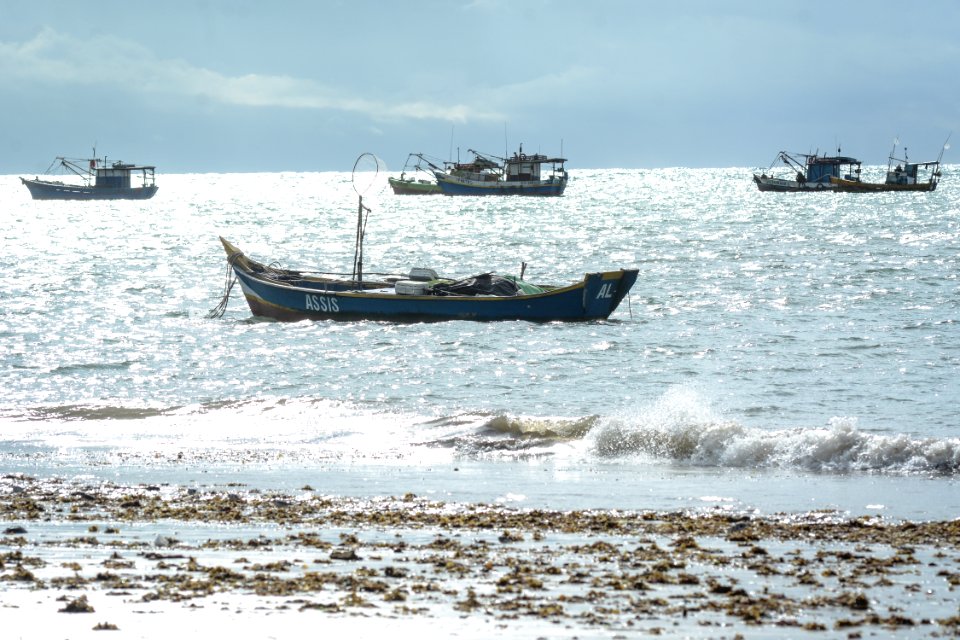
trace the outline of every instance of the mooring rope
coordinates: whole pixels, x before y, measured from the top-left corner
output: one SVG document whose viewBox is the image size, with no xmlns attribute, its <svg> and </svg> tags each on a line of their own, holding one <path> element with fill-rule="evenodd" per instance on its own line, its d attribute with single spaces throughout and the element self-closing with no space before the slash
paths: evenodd
<svg viewBox="0 0 960 640">
<path fill-rule="evenodd" d="M 238 279 L 233 269 L 233 263 L 238 256 L 243 255 L 238 253 L 228 257 L 228 263 L 223 295 L 217 306 L 210 310 L 207 315 L 207 318 L 222 318 L 227 308 L 231 291 Z"/>
</svg>

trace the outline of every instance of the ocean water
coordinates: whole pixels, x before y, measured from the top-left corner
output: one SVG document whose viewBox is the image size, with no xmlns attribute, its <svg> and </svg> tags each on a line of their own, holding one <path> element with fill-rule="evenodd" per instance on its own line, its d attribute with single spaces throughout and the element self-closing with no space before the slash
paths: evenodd
<svg viewBox="0 0 960 640">
<path fill-rule="evenodd" d="M 240 483 L 252 487 L 295 489 L 308 483 L 319 492 L 342 496 L 422 495 L 433 499 L 561 509 L 599 508 L 788 513 L 823 509 L 917 520 L 955 518 L 960 512 L 960 169 L 951 165 L 936 192 L 915 194 L 769 194 L 756 191 L 747 168 L 574 171 L 565 197 L 546 199 L 393 196 L 380 181 L 364 185 L 370 213 L 364 249 L 366 273 L 429 267 L 448 277 L 521 270 L 534 282 L 564 284 L 593 271 L 638 266 L 641 277 L 609 321 L 584 323 L 470 322 L 412 323 L 331 321 L 283 323 L 254 319 L 236 287 L 222 319 L 207 316 L 223 296 L 227 272 L 220 234 L 255 258 L 287 267 L 347 272 L 353 259 L 358 200 L 350 172 L 160 175 L 158 196 L 147 202 L 47 202 L 31 200 L 16 176 L 0 176 L 2 289 L 0 315 L 0 470 L 37 476 L 180 484 Z"/>
</svg>

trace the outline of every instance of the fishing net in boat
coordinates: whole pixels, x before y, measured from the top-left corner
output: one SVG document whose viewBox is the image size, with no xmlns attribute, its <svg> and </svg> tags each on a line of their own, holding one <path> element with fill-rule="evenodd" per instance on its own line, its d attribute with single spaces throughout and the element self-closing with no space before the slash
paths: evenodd
<svg viewBox="0 0 960 640">
<path fill-rule="evenodd" d="M 517 295 L 521 291 L 516 282 L 511 279 L 489 273 L 466 278 L 450 283 L 442 283 L 433 285 L 432 289 L 435 295 L 478 295 L 511 296 Z"/>
</svg>

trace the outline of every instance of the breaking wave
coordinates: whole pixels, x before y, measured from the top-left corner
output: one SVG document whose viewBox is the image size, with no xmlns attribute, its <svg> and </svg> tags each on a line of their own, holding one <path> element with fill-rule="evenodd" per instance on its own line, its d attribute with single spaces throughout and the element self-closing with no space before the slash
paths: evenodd
<svg viewBox="0 0 960 640">
<path fill-rule="evenodd" d="M 419 426 L 428 427 L 438 434 L 435 438 L 418 443 L 426 446 L 453 449 L 459 456 L 481 456 L 496 454 L 502 457 L 515 457 L 546 456 L 556 454 L 555 445 L 569 443 L 580 443 L 599 421 L 598 415 L 571 419 L 510 416 L 503 414 L 462 414 L 434 420 Z"/>
<path fill-rule="evenodd" d="M 952 475 L 960 473 L 960 438 L 914 438 L 904 434 L 887 435 L 860 430 L 855 418 L 832 417 L 827 427 L 772 430 L 748 427 L 716 416 L 707 404 L 691 392 L 676 391 L 669 393 L 635 419 L 607 421 L 589 434 L 592 450 L 598 457 L 609 458 L 642 455 L 656 461 L 697 466 L 740 468 L 779 468 L 821 473 L 871 472 L 910 474 L 920 473 Z"/>
<path fill-rule="evenodd" d="M 911 435 L 861 430 L 855 418 L 834 417 L 824 427 L 777 429 L 749 427 L 716 412 L 708 401 L 693 390 L 678 387 L 628 416 L 534 417 L 498 412 L 459 413 L 436 417 L 382 411 L 375 407 L 313 399 L 269 399 L 219 401 L 187 406 L 147 407 L 93 405 L 63 405 L 0 413 L 7 438 L 6 449 L 14 453 L 27 444 L 49 448 L 51 456 L 91 446 L 131 456 L 181 460 L 193 455 L 246 458 L 251 451 L 289 461 L 368 460 L 436 461 L 463 458 L 511 460 L 551 457 L 571 461 L 629 460 L 658 465 L 743 469 L 780 469 L 811 473 L 859 473 L 960 475 L 960 438 L 918 438 Z"/>
</svg>

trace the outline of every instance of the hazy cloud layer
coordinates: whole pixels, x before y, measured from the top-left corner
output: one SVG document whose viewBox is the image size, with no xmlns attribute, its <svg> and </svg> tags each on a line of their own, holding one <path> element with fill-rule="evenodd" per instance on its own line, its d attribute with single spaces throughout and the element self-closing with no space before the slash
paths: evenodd
<svg viewBox="0 0 960 640">
<path fill-rule="evenodd" d="M 76 85 L 116 87 L 130 92 L 199 97 L 229 105 L 271 108 L 334 110 L 354 113 L 377 119 L 432 119 L 449 122 L 463 122 L 469 119 L 503 121 L 503 115 L 492 110 L 461 104 L 437 104 L 426 101 L 394 102 L 351 95 L 352 88 L 326 86 L 313 80 L 282 75 L 247 74 L 240 76 L 229 76 L 190 63 L 182 59 L 164 59 L 137 43 L 115 36 L 101 36 L 82 41 L 45 27 L 36 37 L 22 43 L 0 42 L 0 80 L 4 79 L 64 86 Z"/>
<path fill-rule="evenodd" d="M 949 132 L 960 129 L 960 46 L 960 2 L 932 0 L 909 10 L 895 0 L 874 0 L 869 11 L 849 3 L 822 8 L 787 4 L 761 6 L 750 0 L 688 0 L 682 3 L 653 3 L 628 0 L 421 0 L 415 6 L 364 0 L 338 1 L 174 0 L 148 7 L 112 0 L 91 5 L 13 0 L 18 6 L 0 19 L 0 123 L 0 173 L 30 172 L 45 167 L 51 156 L 80 154 L 94 143 L 116 154 L 152 162 L 169 171 L 300 170 L 345 167 L 359 151 L 374 150 L 396 167 L 412 150 L 450 159 L 469 148 L 512 152 L 517 146 L 570 157 L 570 167 L 765 166 L 778 150 L 811 151 L 838 148 L 869 163 L 885 163 L 892 139 L 898 135 L 913 157 L 936 156 Z"/>
</svg>

